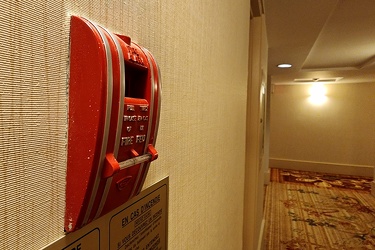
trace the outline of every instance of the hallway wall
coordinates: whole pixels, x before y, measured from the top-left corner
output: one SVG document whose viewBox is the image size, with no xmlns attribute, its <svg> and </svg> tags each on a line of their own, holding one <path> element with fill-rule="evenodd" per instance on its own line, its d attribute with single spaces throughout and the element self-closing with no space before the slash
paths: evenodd
<svg viewBox="0 0 375 250">
<path fill-rule="evenodd" d="M 69 22 L 71 14 L 83 16 L 115 32 L 128 35 L 136 42 L 150 50 L 158 61 L 161 70 L 163 87 L 162 111 L 156 148 L 160 158 L 152 164 L 145 185 L 147 187 L 168 175 L 170 183 L 169 200 L 169 249 L 242 249 L 242 243 L 246 115 L 250 6 L 247 0 L 225 1 L 118 1 L 95 0 L 63 1 L 28 1 L 5 1 L 0 4 L 2 14 L 0 29 L 2 44 L 0 50 L 0 249 L 38 249 L 64 235 L 63 229 L 66 165 L 69 44 Z"/>
<path fill-rule="evenodd" d="M 274 85 L 271 97 L 271 104 L 270 167 L 302 168 L 313 170 L 337 173 L 355 174 L 372 176 L 375 163 L 375 100 L 374 96 L 375 90 L 375 83 L 360 83 L 356 84 L 326 84 L 327 102 L 321 105 L 313 105 L 308 101 L 310 85 Z"/>
<path fill-rule="evenodd" d="M 247 107 L 246 155 L 245 168 L 244 220 L 244 238 L 243 250 L 262 249 L 264 223 L 263 210 L 265 175 L 268 169 L 268 156 L 266 152 L 268 148 L 268 130 L 265 123 L 267 123 L 265 113 L 267 112 L 266 105 L 267 99 L 266 95 L 267 89 L 267 55 L 268 47 L 264 15 L 252 18 L 250 24 L 249 69 L 248 98 Z"/>
</svg>

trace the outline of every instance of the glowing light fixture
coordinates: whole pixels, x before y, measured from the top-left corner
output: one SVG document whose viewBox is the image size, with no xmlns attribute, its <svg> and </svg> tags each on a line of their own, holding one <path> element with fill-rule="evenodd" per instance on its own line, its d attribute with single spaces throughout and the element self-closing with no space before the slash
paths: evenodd
<svg viewBox="0 0 375 250">
<path fill-rule="evenodd" d="M 283 64 L 278 64 L 277 67 L 280 68 L 290 68 L 293 66 L 291 64 L 285 63 L 281 63 Z"/>
<path fill-rule="evenodd" d="M 311 86 L 310 90 L 310 94 L 309 101 L 313 104 L 320 105 L 326 102 L 327 98 L 326 94 L 326 90 L 325 86 L 321 83 L 315 83 Z"/>
</svg>

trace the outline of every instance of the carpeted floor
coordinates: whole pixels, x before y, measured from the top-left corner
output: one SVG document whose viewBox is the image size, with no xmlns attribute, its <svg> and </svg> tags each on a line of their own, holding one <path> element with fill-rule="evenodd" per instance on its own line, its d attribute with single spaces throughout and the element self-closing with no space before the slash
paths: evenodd
<svg viewBox="0 0 375 250">
<path fill-rule="evenodd" d="M 312 172 L 292 170 L 271 168 L 271 181 L 275 182 L 284 183 L 292 183 L 304 185 L 321 187 L 328 188 L 339 188 L 355 190 L 362 190 L 370 192 L 371 187 L 371 183 L 374 178 L 357 176 L 345 175 L 337 175 L 325 173 Z"/>
<path fill-rule="evenodd" d="M 293 250 L 312 249 L 348 250 L 357 249 L 375 249 L 375 198 L 369 194 L 368 181 L 357 180 L 362 178 L 343 176 L 324 175 L 324 179 L 318 173 L 318 177 L 310 173 L 285 170 L 271 171 L 272 181 L 266 188 L 265 209 L 265 216 L 266 220 L 265 231 L 266 249 L 274 250 L 281 249 Z M 350 183 L 352 187 L 343 187 L 340 183 L 344 179 Z M 331 185 L 317 185 L 312 183 L 325 183 Z M 300 181 L 305 178 L 309 181 Z"/>
</svg>

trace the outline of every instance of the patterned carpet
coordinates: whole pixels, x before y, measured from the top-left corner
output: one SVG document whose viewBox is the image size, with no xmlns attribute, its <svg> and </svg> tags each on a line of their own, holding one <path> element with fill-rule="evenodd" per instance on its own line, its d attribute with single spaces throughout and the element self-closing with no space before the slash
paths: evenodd
<svg viewBox="0 0 375 250">
<path fill-rule="evenodd" d="M 310 173 L 286 170 L 271 171 L 272 181 L 266 188 L 265 211 L 266 222 L 265 227 L 266 249 L 274 250 L 279 249 L 295 250 L 310 249 L 348 250 L 357 249 L 375 249 L 375 198 L 370 195 L 368 185 L 371 179 L 356 177 L 326 175 L 319 174 L 315 175 Z"/>
<path fill-rule="evenodd" d="M 374 178 L 366 177 L 355 176 L 345 175 L 336 175 L 325 173 L 312 172 L 291 170 L 281 169 L 277 169 L 273 168 L 271 171 L 271 181 L 275 182 L 284 183 L 291 183 L 321 187 L 330 188 L 341 188 L 355 190 L 364 190 L 370 192 L 371 187 L 371 183 Z"/>
</svg>

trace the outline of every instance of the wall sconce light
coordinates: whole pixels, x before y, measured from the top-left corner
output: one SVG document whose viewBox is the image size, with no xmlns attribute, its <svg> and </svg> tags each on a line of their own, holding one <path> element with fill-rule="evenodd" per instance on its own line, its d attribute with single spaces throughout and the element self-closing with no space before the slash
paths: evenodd
<svg viewBox="0 0 375 250">
<path fill-rule="evenodd" d="M 315 83 L 311 86 L 310 91 L 310 95 L 309 100 L 312 104 L 319 105 L 323 104 L 327 99 L 325 86 L 321 83 Z"/>
</svg>

